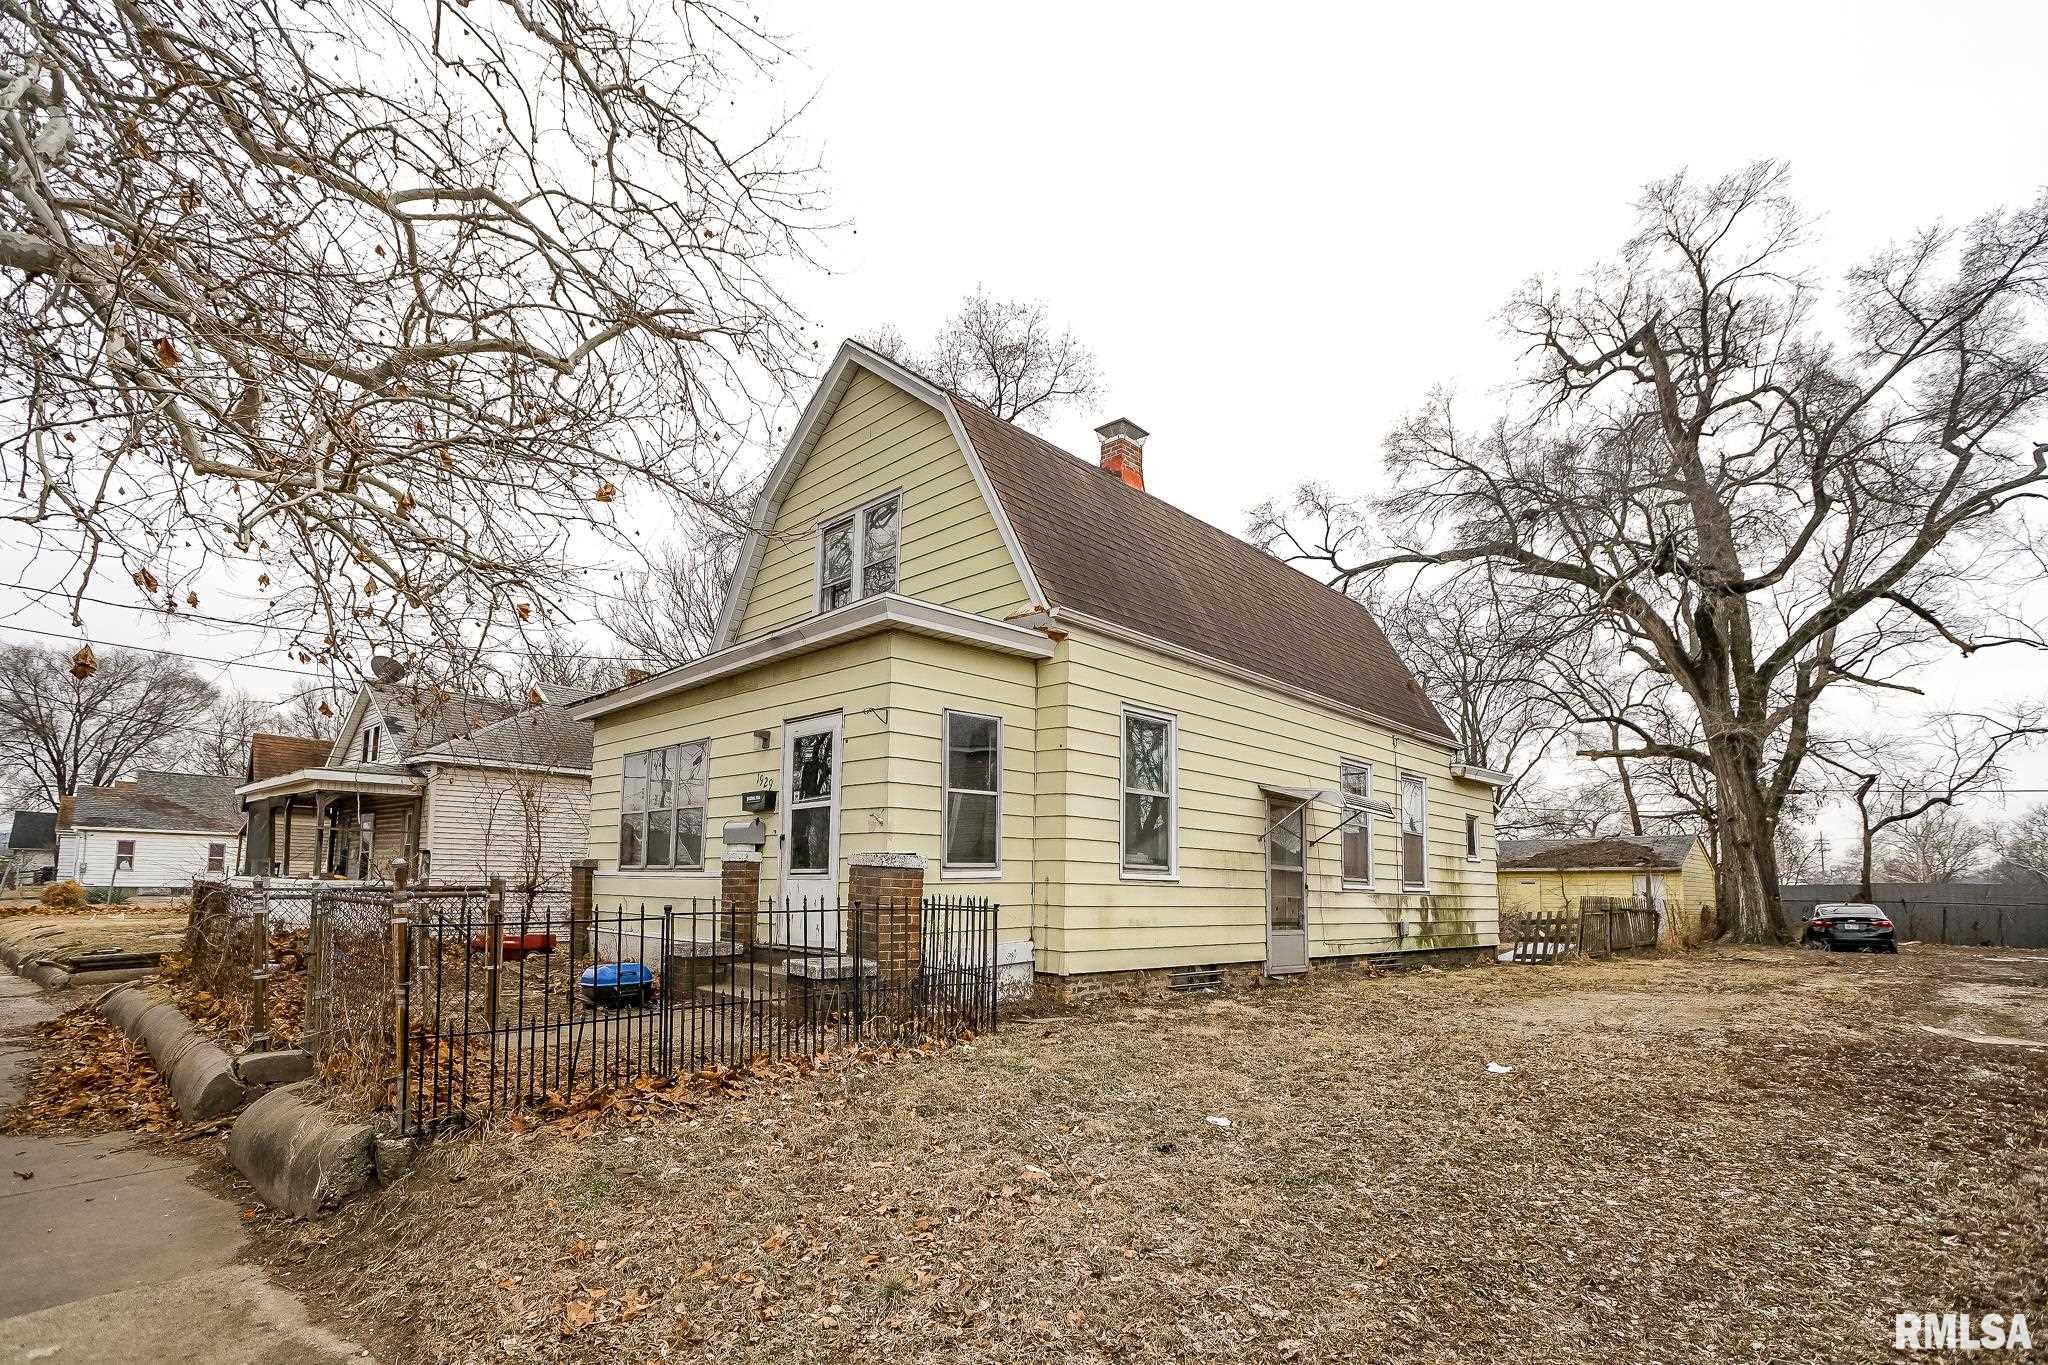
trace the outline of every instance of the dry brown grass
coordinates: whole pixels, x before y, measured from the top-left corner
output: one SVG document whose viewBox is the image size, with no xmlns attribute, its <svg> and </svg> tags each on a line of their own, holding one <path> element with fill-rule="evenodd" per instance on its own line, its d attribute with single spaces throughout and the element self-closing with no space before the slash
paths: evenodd
<svg viewBox="0 0 2048 1365">
<path fill-rule="evenodd" d="M 403 1186 L 320 1224 L 263 1223 L 261 1254 L 388 1359 L 1017 1361 L 1869 1361 L 1887 1358 L 1894 1310 L 2032 1311 L 2048 1329 L 2048 1052 L 1970 1045 L 1913 1027 L 1952 1020 L 1955 987 L 1989 983 L 2048 1001 L 2048 956 L 1911 949 L 1895 960 L 1724 950 L 1676 958 L 1367 979 L 1332 971 L 1303 986 L 1019 1022 L 964 1047 L 757 1081 L 735 1096 L 566 1136 L 550 1126 L 442 1143 Z"/>
</svg>

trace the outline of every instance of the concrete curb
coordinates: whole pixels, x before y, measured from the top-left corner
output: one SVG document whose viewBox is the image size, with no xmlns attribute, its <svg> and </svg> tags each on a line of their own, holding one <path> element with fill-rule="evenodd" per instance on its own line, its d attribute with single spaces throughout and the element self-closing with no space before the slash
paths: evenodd
<svg viewBox="0 0 2048 1365">
<path fill-rule="evenodd" d="M 249 1092 L 234 1072 L 233 1059 L 173 1005 L 154 1001 L 137 986 L 117 986 L 95 1002 L 100 1012 L 148 1050 L 159 1071 L 168 1078 L 181 1118 L 191 1123 L 231 1114 L 246 1101 Z"/>
<path fill-rule="evenodd" d="M 368 1124 L 340 1122 L 306 1098 L 306 1085 L 290 1085 L 269 1091 L 252 1103 L 234 1122 L 227 1147 L 231 1163 L 252 1184 L 265 1205 L 299 1217 L 311 1217 L 334 1208 L 375 1183 L 377 1176 L 377 1131 Z"/>
</svg>

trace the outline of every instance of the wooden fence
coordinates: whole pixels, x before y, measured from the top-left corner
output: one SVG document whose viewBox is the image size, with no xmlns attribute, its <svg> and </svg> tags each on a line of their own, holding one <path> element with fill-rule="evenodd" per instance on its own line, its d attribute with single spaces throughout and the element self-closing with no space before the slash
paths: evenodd
<svg viewBox="0 0 2048 1365">
<path fill-rule="evenodd" d="M 1588 958 L 1607 958 L 1616 953 L 1657 947 L 1659 939 L 1659 909 L 1646 902 L 1627 898 L 1585 897 L 1563 909 L 1518 915 L 1503 914 L 1501 928 L 1502 942 L 1508 951 L 1508 960 L 1517 963 L 1553 963 L 1575 953 Z"/>
</svg>

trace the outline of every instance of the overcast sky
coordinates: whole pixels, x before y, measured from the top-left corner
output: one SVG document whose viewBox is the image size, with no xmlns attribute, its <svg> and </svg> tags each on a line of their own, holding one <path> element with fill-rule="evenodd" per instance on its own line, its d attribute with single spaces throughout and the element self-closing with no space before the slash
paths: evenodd
<svg viewBox="0 0 2048 1365">
<path fill-rule="evenodd" d="M 1095 349 L 1109 384 L 1103 411 L 1064 418 L 1048 434 L 1074 452 L 1089 452 L 1095 422 L 1126 415 L 1151 430 L 1146 476 L 1152 491 L 1225 528 L 1241 530 L 1247 507 L 1307 476 L 1363 488 L 1390 422 L 1442 380 L 1476 401 L 1509 373 L 1493 314 L 1522 277 L 1573 272 L 1611 252 L 1626 233 L 1638 186 L 1682 167 L 1714 175 L 1760 155 L 1789 159 L 1836 263 L 1937 216 L 1954 220 L 2032 197 L 2048 177 L 2047 5 L 1722 4 L 1714 6 L 1111 6 L 805 5 L 765 11 L 802 49 L 787 93 L 818 92 L 807 127 L 825 157 L 836 209 L 856 226 L 827 249 L 833 275 L 800 286 L 824 343 L 892 321 L 913 341 L 927 335 L 967 290 L 1041 299 Z M 2023 670 L 2012 662 L 1940 680 L 1943 691 L 1978 699 L 2013 692 Z M 101 639 L 148 640 L 131 613 L 100 612 L 90 623 Z M 249 690 L 275 691 L 286 679 L 249 670 L 222 674 Z M 2028 762 L 2026 786 L 2048 788 L 2048 762 Z M 218 639 L 192 648 L 239 653 Z"/>
</svg>

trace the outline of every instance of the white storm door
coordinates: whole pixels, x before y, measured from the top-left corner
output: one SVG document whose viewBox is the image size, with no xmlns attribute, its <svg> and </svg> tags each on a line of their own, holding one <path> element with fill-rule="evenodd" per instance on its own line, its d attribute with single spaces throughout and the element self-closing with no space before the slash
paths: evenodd
<svg viewBox="0 0 2048 1365">
<path fill-rule="evenodd" d="M 782 876 L 777 901 L 771 912 L 771 940 L 787 946 L 837 948 L 837 879 L 840 815 L 841 716 L 836 713 L 786 724 L 783 760 Z"/>
</svg>

